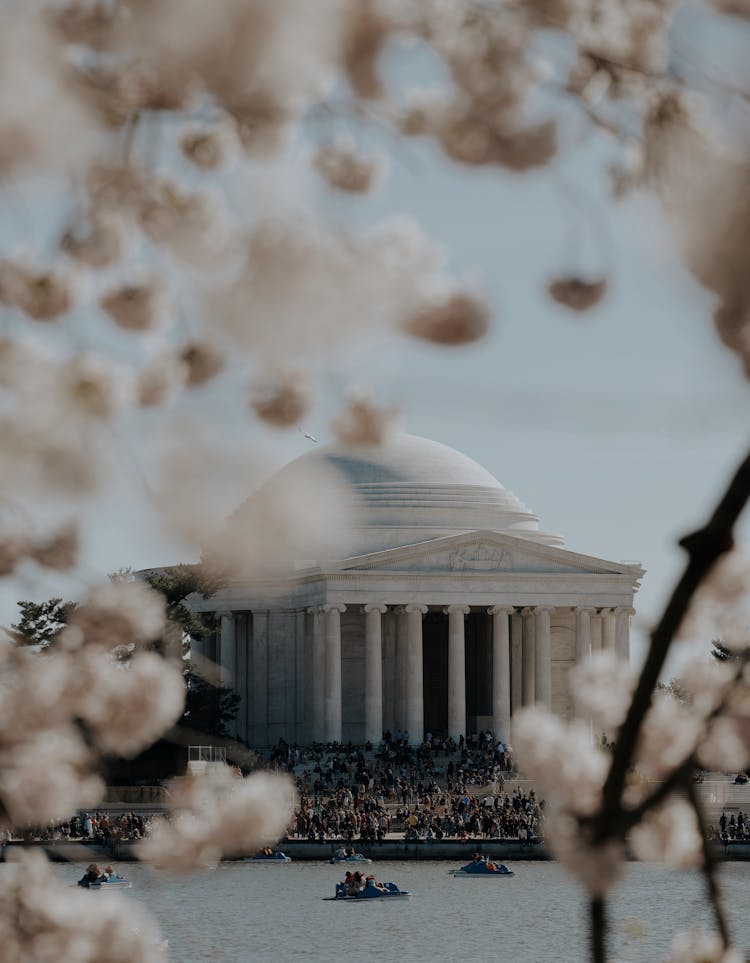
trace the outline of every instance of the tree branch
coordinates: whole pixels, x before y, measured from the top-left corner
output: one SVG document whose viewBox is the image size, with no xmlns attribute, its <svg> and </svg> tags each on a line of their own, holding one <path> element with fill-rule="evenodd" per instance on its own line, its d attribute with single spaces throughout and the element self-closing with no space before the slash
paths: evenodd
<svg viewBox="0 0 750 963">
<path fill-rule="evenodd" d="M 591 957 L 592 963 L 606 963 L 606 936 L 607 930 L 606 905 L 604 897 L 596 896 L 590 900 L 590 914 L 591 926 L 590 930 L 591 942 Z"/>
<path fill-rule="evenodd" d="M 708 839 L 707 827 L 703 811 L 695 787 L 692 782 L 687 784 L 686 789 L 687 797 L 693 808 L 696 816 L 702 841 L 703 871 L 708 896 L 712 909 L 719 934 L 725 947 L 730 946 L 730 940 L 728 924 L 724 912 L 717 872 L 717 864 Z"/>
<path fill-rule="evenodd" d="M 603 788 L 602 806 L 598 819 L 596 840 L 601 841 L 613 835 L 612 828 L 620 812 L 621 800 L 626 774 L 632 762 L 643 720 L 651 704 L 654 690 L 671 644 L 697 589 L 717 560 L 733 547 L 733 528 L 750 495 L 750 454 L 748 454 L 738 468 L 710 519 L 703 528 L 683 538 L 680 543 L 688 552 L 689 558 L 682 576 L 674 590 L 660 621 L 651 635 L 651 644 L 627 716 L 618 733 L 609 772 Z"/>
</svg>

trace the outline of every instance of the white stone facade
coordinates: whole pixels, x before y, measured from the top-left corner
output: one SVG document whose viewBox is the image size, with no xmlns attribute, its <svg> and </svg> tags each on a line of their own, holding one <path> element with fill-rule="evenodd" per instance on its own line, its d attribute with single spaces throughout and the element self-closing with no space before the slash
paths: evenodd
<svg viewBox="0 0 750 963">
<path fill-rule="evenodd" d="M 353 540 L 359 551 L 343 559 L 308 563 L 283 577 L 238 580 L 211 599 L 194 603 L 196 608 L 217 612 L 219 627 L 210 655 L 221 666 L 222 676 L 242 697 L 236 735 L 253 747 L 267 747 L 280 739 L 304 745 L 313 741 L 378 742 L 384 730 L 405 731 L 412 745 L 421 742 L 426 730 L 458 737 L 488 727 L 500 738 L 510 740 L 513 714 L 523 705 L 542 704 L 565 716 L 570 710 L 567 671 L 597 648 L 611 648 L 627 659 L 633 598 L 643 571 L 638 564 L 615 563 L 566 550 L 560 537 L 538 532 L 537 519 L 479 465 L 442 445 L 402 435 L 387 448 L 342 453 L 335 447 L 319 449 L 289 466 L 332 456 L 337 469 L 344 463 L 347 480 L 363 506 Z M 470 519 L 493 527 L 463 528 Z"/>
</svg>

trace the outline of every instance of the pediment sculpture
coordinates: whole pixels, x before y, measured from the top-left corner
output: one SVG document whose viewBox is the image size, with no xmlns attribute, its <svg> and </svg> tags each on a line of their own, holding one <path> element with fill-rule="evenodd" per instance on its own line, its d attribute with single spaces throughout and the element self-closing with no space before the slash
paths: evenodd
<svg viewBox="0 0 750 963">
<path fill-rule="evenodd" d="M 498 547 L 490 546 L 481 543 L 464 547 L 449 554 L 449 564 L 452 571 L 486 571 L 507 570 L 512 567 L 512 556 L 509 552 Z"/>
</svg>

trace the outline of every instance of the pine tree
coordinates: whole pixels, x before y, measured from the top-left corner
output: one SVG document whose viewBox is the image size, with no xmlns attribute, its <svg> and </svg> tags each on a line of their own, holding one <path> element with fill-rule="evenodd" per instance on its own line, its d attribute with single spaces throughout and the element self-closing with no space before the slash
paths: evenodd
<svg viewBox="0 0 750 963">
<path fill-rule="evenodd" d="M 36 645 L 43 649 L 53 645 L 76 607 L 76 603 L 69 601 L 63 602 L 62 598 L 54 598 L 38 603 L 26 600 L 17 603 L 21 613 L 19 621 L 11 625 L 10 633 L 19 645 Z"/>
</svg>

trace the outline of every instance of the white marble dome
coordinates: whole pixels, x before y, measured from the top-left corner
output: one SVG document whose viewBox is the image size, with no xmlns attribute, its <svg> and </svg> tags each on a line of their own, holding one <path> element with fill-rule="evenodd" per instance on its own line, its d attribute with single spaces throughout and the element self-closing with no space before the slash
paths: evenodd
<svg viewBox="0 0 750 963">
<path fill-rule="evenodd" d="M 285 466 L 268 484 L 289 479 L 318 467 L 332 469 L 352 493 L 356 506 L 356 521 L 351 536 L 351 554 L 359 555 L 469 531 L 484 530 L 510 534 L 550 545 L 564 545 L 563 537 L 539 531 L 539 518 L 482 466 L 462 453 L 443 444 L 424 438 L 407 434 L 394 434 L 379 446 L 345 446 L 337 442 L 319 446 Z"/>
</svg>

